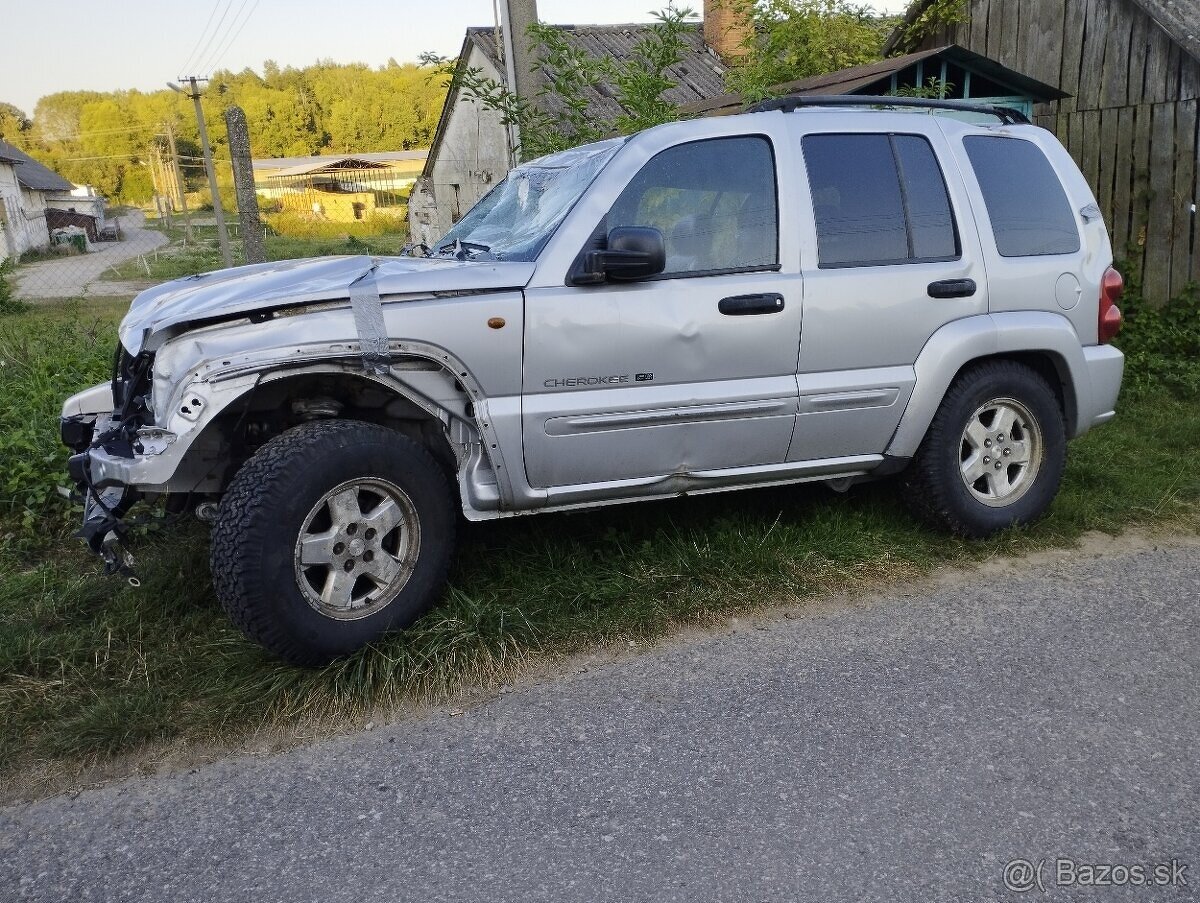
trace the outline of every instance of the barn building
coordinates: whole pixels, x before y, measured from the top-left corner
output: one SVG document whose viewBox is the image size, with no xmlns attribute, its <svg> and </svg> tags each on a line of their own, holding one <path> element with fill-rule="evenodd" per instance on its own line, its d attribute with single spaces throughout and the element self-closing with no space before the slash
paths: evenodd
<svg viewBox="0 0 1200 903">
<path fill-rule="evenodd" d="M 0 260 L 10 257 L 15 258 L 28 251 L 48 247 L 50 239 L 46 216 L 50 198 L 69 194 L 75 186 L 11 144 L 0 140 L 0 239 Z"/>
<path fill-rule="evenodd" d="M 1146 299 L 1162 304 L 1200 278 L 1200 233 L 1196 213 L 1200 142 L 1197 130 L 1200 95 L 1200 0 L 969 0 L 969 21 L 935 30 L 915 46 L 905 45 L 903 26 L 894 33 L 887 48 L 890 53 L 904 53 L 957 44 L 1037 80 L 1060 88 L 1068 97 L 1035 106 L 1035 122 L 1055 132 L 1075 158 L 1094 189 L 1114 238 L 1114 253 L 1141 276 Z M 906 13 L 913 21 L 934 0 L 917 0 Z"/>
<path fill-rule="evenodd" d="M 445 103 L 425 166 L 409 201 L 410 232 L 414 240 L 430 244 L 444 234 L 469 208 L 506 175 L 512 163 L 507 130 L 500 114 L 464 97 L 454 83 Z M 663 98 L 681 107 L 723 93 L 725 65 L 706 41 L 703 26 L 698 25 L 687 35 L 688 46 L 683 59 L 668 72 L 676 84 Z M 624 25 L 560 25 L 572 44 L 594 56 L 624 59 L 652 27 L 651 23 Z M 475 68 L 497 83 L 507 83 L 501 45 L 495 28 L 468 28 L 459 57 L 458 71 Z M 588 110 L 599 118 L 612 118 L 621 112 L 614 85 L 600 84 L 587 90 Z M 552 94 L 538 101 L 545 106 L 557 102 Z"/>
</svg>

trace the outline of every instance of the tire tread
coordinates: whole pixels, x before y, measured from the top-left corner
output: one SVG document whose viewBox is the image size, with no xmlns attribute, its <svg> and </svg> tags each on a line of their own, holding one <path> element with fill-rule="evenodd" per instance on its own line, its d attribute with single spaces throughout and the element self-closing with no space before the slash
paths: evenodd
<svg viewBox="0 0 1200 903">
<path fill-rule="evenodd" d="M 272 520 L 270 509 L 296 469 L 319 463 L 321 450 L 340 439 L 346 445 L 362 442 L 365 434 L 376 432 L 401 454 L 424 459 L 429 473 L 441 481 L 440 491 L 453 498 L 443 470 L 425 447 L 400 433 L 375 424 L 345 420 L 315 421 L 293 428 L 268 441 L 240 468 L 223 495 L 212 533 L 209 559 L 215 595 L 233 623 L 250 639 L 289 662 L 300 665 L 314 665 L 326 662 L 329 656 L 314 652 L 291 635 L 261 600 L 270 589 L 262 585 L 261 573 L 241 550 L 270 541 L 269 531 L 279 528 Z M 436 585 L 443 585 L 448 575 L 451 555 L 442 555 L 437 560 Z"/>
</svg>

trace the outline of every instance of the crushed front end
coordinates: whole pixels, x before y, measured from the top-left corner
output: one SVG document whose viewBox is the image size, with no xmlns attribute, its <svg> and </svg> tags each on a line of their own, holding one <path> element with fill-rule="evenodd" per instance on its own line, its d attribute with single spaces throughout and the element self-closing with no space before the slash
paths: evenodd
<svg viewBox="0 0 1200 903">
<path fill-rule="evenodd" d="M 76 535 L 103 559 L 107 573 L 121 573 L 132 577 L 133 559 L 123 543 L 128 527 L 124 517 L 141 496 L 138 490 L 122 479 L 120 462 L 131 464 L 145 449 L 145 443 L 155 437 L 151 404 L 153 353 L 143 352 L 134 357 L 119 345 L 114 357 L 111 381 L 73 396 L 65 402 L 60 423 L 61 440 L 72 452 L 67 465 L 68 473 L 77 491 L 73 497 L 84 504 L 83 525 Z"/>
</svg>

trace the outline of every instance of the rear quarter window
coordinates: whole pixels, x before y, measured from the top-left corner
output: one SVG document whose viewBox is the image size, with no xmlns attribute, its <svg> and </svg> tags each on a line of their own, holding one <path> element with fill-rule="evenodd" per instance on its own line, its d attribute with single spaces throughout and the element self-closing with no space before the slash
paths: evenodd
<svg viewBox="0 0 1200 903">
<path fill-rule="evenodd" d="M 1031 142 L 1022 139 L 990 136 L 969 136 L 964 139 L 964 146 L 981 189 L 999 254 L 1004 257 L 1024 257 L 1071 254 L 1080 251 L 1080 236 L 1072 207 L 1056 173 L 1041 149 Z"/>
</svg>

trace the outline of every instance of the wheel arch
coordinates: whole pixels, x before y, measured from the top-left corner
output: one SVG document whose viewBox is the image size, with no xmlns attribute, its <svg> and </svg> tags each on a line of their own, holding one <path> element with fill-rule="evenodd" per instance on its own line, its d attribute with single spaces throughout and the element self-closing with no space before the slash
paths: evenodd
<svg viewBox="0 0 1200 903">
<path fill-rule="evenodd" d="M 1091 386 L 1079 338 L 1069 320 L 1061 315 L 1045 312 L 1020 312 L 982 315 L 953 322 L 943 327 L 929 339 L 915 363 L 916 382 L 914 391 L 887 450 L 889 456 L 901 459 L 911 458 L 916 452 L 949 388 L 962 372 L 985 361 L 1003 359 L 1022 363 L 1046 379 L 1055 393 L 1063 414 L 1068 438 L 1075 438 L 1089 429 L 1082 412 L 1088 411 Z"/>
<path fill-rule="evenodd" d="M 449 392 L 463 384 L 445 366 L 415 357 L 406 373 L 421 374 L 429 394 L 388 375 L 377 375 L 346 364 L 328 363 L 266 373 L 207 419 L 179 462 L 180 473 L 196 473 L 205 459 L 225 460 L 206 489 L 221 492 L 259 446 L 285 430 L 305 422 L 333 419 L 365 421 L 394 429 L 427 448 L 455 486 L 461 461 L 454 440 L 462 443 L 471 439 L 472 406 L 464 388 L 454 399 Z"/>
</svg>

